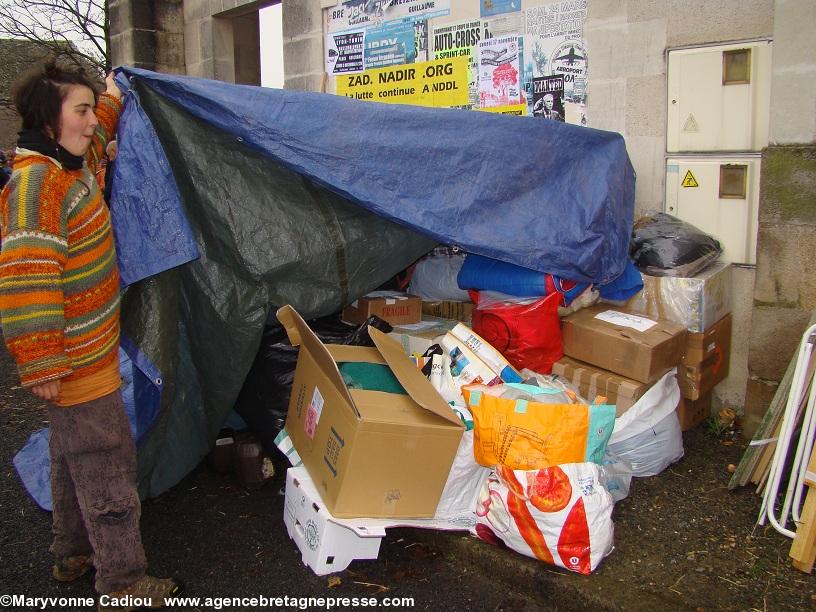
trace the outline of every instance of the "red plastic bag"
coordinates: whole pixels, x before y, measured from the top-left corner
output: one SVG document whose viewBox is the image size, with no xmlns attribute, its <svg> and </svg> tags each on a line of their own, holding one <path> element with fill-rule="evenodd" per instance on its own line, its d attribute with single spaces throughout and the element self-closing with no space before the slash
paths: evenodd
<svg viewBox="0 0 816 612">
<path fill-rule="evenodd" d="M 473 330 L 502 354 L 517 369 L 527 368 L 542 374 L 551 373 L 553 363 L 563 357 L 563 345 L 558 311 L 561 295 L 557 292 L 536 300 L 523 299 L 518 302 L 497 302 L 493 300 L 480 302 L 480 292 L 470 290 L 470 296 L 476 307 L 473 312 Z"/>
</svg>

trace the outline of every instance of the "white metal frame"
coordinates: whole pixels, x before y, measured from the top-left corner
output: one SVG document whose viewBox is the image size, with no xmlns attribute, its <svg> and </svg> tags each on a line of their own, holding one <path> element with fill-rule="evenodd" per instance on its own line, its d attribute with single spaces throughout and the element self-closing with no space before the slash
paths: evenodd
<svg viewBox="0 0 816 612">
<path fill-rule="evenodd" d="M 757 524 L 764 525 L 767 518 L 776 530 L 790 538 L 795 537 L 795 532 L 785 527 L 792 513 L 793 522 L 798 525 L 800 521 L 800 515 L 808 463 L 813 449 L 816 432 L 816 380 L 811 385 L 803 417 L 801 429 L 791 467 L 789 479 L 780 515 L 776 516 L 777 499 L 788 453 L 792 443 L 799 416 L 799 409 L 808 384 L 808 371 L 814 358 L 814 345 L 816 345 L 816 325 L 812 325 L 804 333 L 800 344 L 791 386 L 776 447 L 772 461 Z"/>
</svg>

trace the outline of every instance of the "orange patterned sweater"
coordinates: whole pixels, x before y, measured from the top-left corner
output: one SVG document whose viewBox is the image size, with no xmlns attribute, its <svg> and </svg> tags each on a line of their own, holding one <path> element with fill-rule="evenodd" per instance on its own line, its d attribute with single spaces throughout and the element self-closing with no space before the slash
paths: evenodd
<svg viewBox="0 0 816 612">
<path fill-rule="evenodd" d="M 78 170 L 66 170 L 56 159 L 18 148 L 11 179 L 0 194 L 0 228 L 2 232 L 2 248 L 0 252 L 0 317 L 5 342 L 18 367 L 22 386 L 28 387 L 56 379 L 76 381 L 111 367 L 118 359 L 119 333 L 119 276 L 109 213 L 99 186 L 87 164 Z M 109 139 L 113 138 L 121 109 L 121 102 L 106 94 L 101 94 L 96 109 L 99 122 L 89 153 L 100 157 Z"/>
</svg>

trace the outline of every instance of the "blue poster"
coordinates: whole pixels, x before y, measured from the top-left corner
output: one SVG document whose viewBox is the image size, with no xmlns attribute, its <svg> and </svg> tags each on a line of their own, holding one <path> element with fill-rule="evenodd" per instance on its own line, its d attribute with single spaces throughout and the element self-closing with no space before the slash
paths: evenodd
<svg viewBox="0 0 816 612">
<path fill-rule="evenodd" d="M 521 11 L 521 0 L 480 0 L 480 16 L 484 18 L 505 13 Z"/>
<path fill-rule="evenodd" d="M 414 20 L 406 19 L 387 23 L 382 26 L 366 29 L 364 59 L 365 69 L 373 69 L 398 64 L 414 63 L 417 55 L 416 44 L 416 34 Z"/>
</svg>

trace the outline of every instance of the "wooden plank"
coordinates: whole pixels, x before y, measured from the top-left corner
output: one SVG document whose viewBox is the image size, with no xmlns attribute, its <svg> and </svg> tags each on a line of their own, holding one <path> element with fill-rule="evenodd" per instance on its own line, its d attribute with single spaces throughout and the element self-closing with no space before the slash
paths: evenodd
<svg viewBox="0 0 816 612">
<path fill-rule="evenodd" d="M 752 474 L 751 481 L 759 485 L 758 492 L 764 488 L 764 483 L 767 478 L 770 466 L 770 462 L 774 455 L 776 447 L 776 441 L 766 445 L 757 466 Z M 806 409 L 816 367 L 816 357 L 808 365 L 808 370 L 806 374 L 806 386 L 802 395 L 793 420 L 794 424 L 793 431 L 795 432 L 799 427 Z M 782 425 L 782 418 L 778 423 L 773 437 L 778 438 L 780 434 Z"/>
<path fill-rule="evenodd" d="M 792 560 L 792 566 L 806 573 L 811 573 L 816 559 L 816 489 L 809 487 L 804 506 L 800 517 L 801 521 L 797 529 L 789 554 Z"/>
<path fill-rule="evenodd" d="M 800 519 L 790 551 L 789 555 L 792 559 L 792 563 L 795 568 L 807 573 L 811 573 L 816 559 L 816 446 L 814 446 L 809 462 L 806 483 L 808 487 L 807 494 Z"/>
<path fill-rule="evenodd" d="M 788 395 L 790 391 L 793 373 L 795 369 L 798 347 L 795 353 L 759 426 L 752 441 L 757 441 L 772 437 L 771 435 L 780 421 L 783 414 Z M 749 445 L 728 485 L 728 489 L 732 490 L 748 483 L 764 450 L 764 446 L 753 446 Z"/>
<path fill-rule="evenodd" d="M 809 487 L 816 487 L 816 445 L 814 445 L 811 455 L 807 470 L 805 477 L 805 484 Z"/>
<path fill-rule="evenodd" d="M 798 343 L 794 354 L 771 402 L 752 440 L 764 440 L 774 431 L 784 412 L 791 386 L 799 349 Z M 762 447 L 749 445 L 728 485 L 729 490 L 746 485 L 750 480 L 762 453 Z M 807 327 L 816 324 L 816 312 L 814 312 Z"/>
<path fill-rule="evenodd" d="M 769 465 L 776 448 L 776 442 L 771 442 L 763 446 L 755 467 L 751 475 L 751 482 L 758 485 L 762 482 L 769 469 Z M 781 418 L 777 423 L 772 438 L 778 438 L 782 424 Z"/>
</svg>

